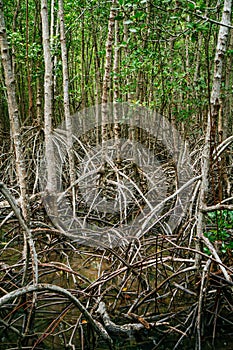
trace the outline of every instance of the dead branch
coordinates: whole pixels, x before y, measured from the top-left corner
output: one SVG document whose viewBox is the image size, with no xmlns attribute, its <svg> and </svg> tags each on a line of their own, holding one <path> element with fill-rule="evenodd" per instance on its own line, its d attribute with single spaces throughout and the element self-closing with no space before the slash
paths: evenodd
<svg viewBox="0 0 233 350">
<path fill-rule="evenodd" d="M 204 206 L 204 204 L 201 208 L 201 211 L 204 213 L 211 212 L 219 210 L 221 211 L 222 210 L 233 210 L 233 205 L 228 205 L 220 203 L 217 204 L 212 206 Z"/>
</svg>

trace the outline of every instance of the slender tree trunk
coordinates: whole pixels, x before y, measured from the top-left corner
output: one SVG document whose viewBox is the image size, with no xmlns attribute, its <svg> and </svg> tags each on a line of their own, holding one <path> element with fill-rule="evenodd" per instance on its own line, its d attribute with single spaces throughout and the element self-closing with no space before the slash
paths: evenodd
<svg viewBox="0 0 233 350">
<path fill-rule="evenodd" d="M 27 74 L 28 93 L 28 116 L 30 123 L 32 123 L 33 113 L 33 94 L 31 80 L 31 65 L 29 59 L 29 16 L 29 7 L 28 0 L 26 2 L 26 56 Z"/>
<path fill-rule="evenodd" d="M 2 69 L 0 65 L 0 85 L 1 83 L 0 93 L 1 97 L 0 98 L 0 109 L 2 112 L 0 115 L 0 145 L 1 147 L 4 143 L 4 134 L 6 114 L 7 114 L 6 111 L 5 97 L 4 84 L 3 80 Z M 3 153 L 2 151 L 1 153 Z"/>
<path fill-rule="evenodd" d="M 107 104 L 109 101 L 110 76 L 110 73 L 112 65 L 112 56 L 114 37 L 114 19 L 116 15 L 116 6 L 117 2 L 116 0 L 112 0 L 112 5 L 110 11 L 109 19 L 108 24 L 108 34 L 106 42 L 106 52 L 105 65 L 103 82 L 102 97 L 102 111 L 101 109 L 102 115 L 102 141 L 103 157 L 103 161 L 105 161 L 106 157 L 106 152 L 107 130 L 107 126 L 108 122 L 107 113 Z"/>
<path fill-rule="evenodd" d="M 227 46 L 227 42 L 229 30 L 228 25 L 230 26 L 232 0 L 225 0 L 224 5 L 221 23 L 225 25 L 220 26 L 214 62 L 214 74 L 210 102 L 210 109 L 208 114 L 207 127 L 206 131 L 204 149 L 203 148 L 201 167 L 202 165 L 202 178 L 200 187 L 199 204 L 199 209 L 197 221 L 197 232 L 196 249 L 201 252 L 201 240 L 206 244 L 217 261 L 221 262 L 216 251 L 212 245 L 204 235 L 204 216 L 202 210 L 206 205 L 206 199 L 208 195 L 209 184 L 208 177 L 210 169 L 211 143 L 211 136 L 212 132 L 211 128 L 213 123 L 217 125 L 218 118 L 220 107 L 220 102 L 221 84 L 223 72 L 223 63 Z M 198 309 L 197 325 L 198 337 L 198 343 L 197 345 L 199 350 L 201 349 L 201 320 L 202 298 L 200 294 Z M 231 279 L 227 272 L 221 264 L 219 266 L 227 280 L 231 280 Z M 200 270 L 200 266 L 201 258 L 199 254 L 196 255 L 196 262 L 199 272 Z"/>
<path fill-rule="evenodd" d="M 16 96 L 15 78 L 13 73 L 6 34 L 6 30 L 4 18 L 2 1 L 0 0 L 0 41 L 2 61 L 4 70 L 5 80 L 7 91 L 8 108 L 10 120 L 11 132 L 13 140 L 16 162 L 16 171 L 20 189 L 21 201 L 21 207 L 23 216 L 22 220 L 24 233 L 24 245 L 23 256 L 25 260 L 24 272 L 22 278 L 22 285 L 26 284 L 29 264 L 29 257 L 31 257 L 32 264 L 33 280 L 35 286 L 38 282 L 38 267 L 37 256 L 33 240 L 30 229 L 26 226 L 29 221 L 29 216 L 26 179 L 25 161 L 23 153 L 22 143 L 20 133 L 20 127 L 19 114 Z M 34 307 L 36 304 L 36 296 L 34 293 L 32 305 L 28 315 L 28 310 L 25 314 L 25 328 L 23 329 L 23 333 L 27 334 L 30 326 L 34 319 Z M 16 203 L 14 203 L 4 185 L 2 183 L 2 192 L 15 209 L 13 210 L 19 212 Z"/>
<path fill-rule="evenodd" d="M 96 92 L 96 103 L 97 105 L 100 104 L 101 100 L 102 85 L 101 78 L 101 74 L 100 70 L 101 68 L 101 64 L 99 54 L 99 52 L 97 40 L 96 28 L 93 28 L 92 33 L 94 49 L 95 61 L 95 72 L 96 78 L 95 76 Z"/>
<path fill-rule="evenodd" d="M 130 88 L 130 79 L 131 77 L 129 73 L 126 78 L 126 85 L 128 90 L 127 91 L 125 97 L 126 102 L 130 102 L 131 100 L 131 91 L 129 90 Z M 128 43 L 129 36 L 128 25 L 128 24 L 124 22 L 123 27 L 123 41 L 127 43 Z M 125 47 L 124 53 L 126 57 L 129 55 L 129 49 L 127 44 Z"/>
<path fill-rule="evenodd" d="M 50 42 L 49 28 L 48 13 L 48 7 L 47 0 L 42 0 L 41 3 L 42 34 L 43 38 L 43 47 L 45 68 L 44 83 L 44 121 L 45 143 L 45 156 L 47 167 L 47 190 L 49 194 L 54 195 L 56 191 L 57 187 L 56 180 L 56 174 L 55 170 L 56 168 L 54 156 L 54 152 L 52 136 L 52 91 L 53 79 L 52 68 L 53 68 L 51 55 Z"/>
<path fill-rule="evenodd" d="M 119 39 L 119 24 L 117 20 L 115 22 L 115 34 L 114 53 L 113 72 L 114 76 L 113 77 L 113 97 L 114 117 L 114 135 L 115 139 L 116 155 L 116 162 L 120 162 L 121 155 L 120 134 L 119 120 L 118 113 L 118 108 L 117 104 L 119 96 L 119 77 L 118 79 L 119 71 L 119 52 L 120 48 L 119 47 L 120 40 Z"/>
<path fill-rule="evenodd" d="M 57 66 L 58 61 L 58 57 L 56 53 L 52 54 L 52 50 L 56 51 L 55 48 L 55 37 L 58 37 L 59 33 L 59 23 L 58 19 L 56 15 L 55 2 L 55 0 L 52 0 L 50 6 L 50 30 L 49 34 L 50 46 L 50 51 L 52 66 L 53 79 L 52 80 L 52 113 L 55 122 L 60 122 L 59 116 L 58 113 L 55 113 L 54 110 L 57 112 L 54 101 L 55 101 L 57 94 L 58 85 L 57 78 L 57 74 L 55 74 Z"/>
<path fill-rule="evenodd" d="M 17 26 L 16 25 L 18 16 L 21 10 L 21 0 L 17 0 L 17 2 L 13 18 L 12 29 L 13 32 L 16 32 L 17 28 L 16 28 Z M 13 44 L 11 49 L 12 51 L 11 57 L 12 55 L 12 71 L 14 77 L 15 75 L 16 68 L 15 55 L 15 48 Z"/>
<path fill-rule="evenodd" d="M 74 216 L 75 214 L 75 200 L 76 196 L 75 192 L 75 188 L 73 185 L 76 179 L 75 173 L 74 154 L 73 154 L 72 119 L 70 114 L 69 91 L 69 80 L 68 67 L 67 50 L 65 33 L 64 14 L 63 4 L 63 0 L 59 0 L 59 9 L 60 31 L 61 50 L 62 58 L 63 82 L 64 109 L 66 125 L 68 154 L 69 163 L 70 181 L 72 187 L 73 209 Z"/>
<path fill-rule="evenodd" d="M 109 17 L 108 28 L 108 34 L 106 42 L 106 54 L 105 65 L 103 82 L 102 103 L 103 104 L 109 103 L 108 102 L 109 93 L 110 81 L 110 73 L 112 65 L 112 53 L 113 49 L 114 31 L 114 19 L 116 15 L 116 6 L 117 2 L 116 0 L 112 0 L 112 4 Z"/>
<path fill-rule="evenodd" d="M 99 145 L 100 140 L 99 129 L 99 124 L 100 114 L 99 105 L 101 101 L 102 88 L 101 75 L 100 69 L 101 65 L 99 54 L 97 39 L 96 28 L 93 28 L 92 33 L 94 49 L 95 59 L 94 58 L 95 66 L 95 86 L 96 90 L 95 93 L 96 117 L 96 123 L 97 127 L 96 134 L 96 145 Z"/>
<path fill-rule="evenodd" d="M 42 124 L 42 99 L 41 84 L 40 77 L 38 73 L 36 80 L 36 122 L 38 126 L 41 126 Z M 39 72 L 39 68 L 37 63 L 36 71 L 37 69 L 37 73 Z"/>
<path fill-rule="evenodd" d="M 113 101 L 116 103 L 119 97 L 119 80 L 118 76 L 119 72 L 119 50 L 120 50 L 119 46 L 120 42 L 119 37 L 119 24 L 117 20 L 115 22 L 115 35 L 114 52 L 113 71 Z"/>
<path fill-rule="evenodd" d="M 221 85 L 223 70 L 223 62 L 225 55 L 227 44 L 227 40 L 229 31 L 228 24 L 230 27 L 230 22 L 232 2 L 231 0 L 225 0 L 222 18 L 222 22 L 225 26 L 221 26 L 219 31 L 214 63 L 214 75 L 212 88 L 210 102 L 210 110 L 208 116 L 204 147 L 202 155 L 202 180 L 200 190 L 200 195 L 199 204 L 200 208 L 205 207 L 206 203 L 206 199 L 208 194 L 209 185 L 208 178 L 210 167 L 210 153 L 211 133 L 212 119 L 217 125 L 220 107 L 220 101 Z M 198 239 L 202 239 L 203 237 L 204 220 L 202 211 L 200 210 L 198 216 L 197 235 Z M 198 244 L 198 250 L 200 247 Z"/>
<path fill-rule="evenodd" d="M 85 55 L 85 18 L 83 13 L 82 18 L 82 31 L 81 52 L 81 100 L 81 106 L 83 110 L 86 106 L 86 100 L 85 81 L 85 60 L 86 62 Z"/>
<path fill-rule="evenodd" d="M 233 55 L 228 55 L 226 64 L 225 79 L 225 88 L 227 93 L 223 101 L 223 110 L 222 125 L 218 128 L 218 132 L 220 136 L 220 139 L 224 140 L 233 134 L 233 112 L 232 108 L 233 102 L 232 90 L 233 80 Z M 230 170 L 227 166 L 227 162 L 225 153 L 221 157 L 221 168 L 223 175 L 223 181 L 226 188 L 226 192 L 227 196 L 231 197 L 231 191 L 233 194 L 233 185 L 230 176 Z M 233 48 L 233 29 L 230 29 L 229 51 L 232 52 Z M 228 164 L 233 164 L 233 157 L 232 153 L 228 153 Z"/>
<path fill-rule="evenodd" d="M 11 133 L 13 139 L 16 162 L 16 168 L 21 197 L 21 205 L 23 216 L 26 221 L 29 219 L 28 214 L 27 187 L 26 182 L 26 171 L 21 138 L 20 133 L 20 122 L 18 106 L 16 96 L 16 90 L 15 79 L 12 68 L 11 60 L 9 52 L 9 48 L 7 40 L 5 23 L 3 11 L 3 4 L 1 0 L 0 1 L 0 34 L 1 54 L 6 86 L 9 116 L 10 119 Z"/>
</svg>

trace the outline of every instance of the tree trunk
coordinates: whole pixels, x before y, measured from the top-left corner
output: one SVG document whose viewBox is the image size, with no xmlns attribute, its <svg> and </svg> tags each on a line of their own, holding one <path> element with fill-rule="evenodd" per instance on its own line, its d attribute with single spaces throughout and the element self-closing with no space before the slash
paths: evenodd
<svg viewBox="0 0 233 350">
<path fill-rule="evenodd" d="M 116 5 L 117 1 L 116 0 L 112 0 L 112 5 L 110 11 L 109 19 L 108 24 L 108 34 L 106 42 L 106 52 L 105 65 L 103 82 L 102 99 L 102 110 L 101 108 L 102 116 L 102 147 L 103 155 L 102 153 L 103 161 L 104 162 L 106 158 L 106 154 L 107 128 L 108 121 L 107 112 L 107 103 L 109 102 L 109 98 L 110 76 L 110 72 L 112 65 L 112 53 L 113 49 L 114 31 L 114 19 L 116 15 Z"/>
<path fill-rule="evenodd" d="M 32 80 L 31 73 L 31 65 L 29 59 L 29 7 L 28 0 L 26 2 L 26 57 L 27 75 L 28 95 L 28 116 L 29 122 L 31 125 L 33 118 L 34 114 L 33 101 Z"/>
<path fill-rule="evenodd" d="M 120 138 L 119 125 L 118 111 L 117 104 L 119 96 L 119 83 L 118 79 L 119 67 L 119 42 L 120 44 L 119 37 L 119 24 L 117 20 L 115 22 L 115 37 L 114 52 L 113 73 L 114 74 L 113 79 L 113 94 L 114 114 L 114 135 L 115 139 L 116 155 L 117 162 L 120 162 L 121 152 Z"/>
<path fill-rule="evenodd" d="M 210 109 L 208 115 L 207 125 L 205 137 L 205 142 L 201 160 L 202 178 L 200 187 L 199 204 L 199 208 L 197 222 L 197 239 L 196 247 L 197 251 L 201 251 L 201 241 L 203 241 L 211 252 L 216 260 L 221 263 L 221 261 L 216 251 L 209 240 L 204 235 L 204 215 L 202 210 L 206 205 L 206 199 L 208 195 L 209 184 L 208 177 L 210 169 L 211 146 L 212 126 L 217 125 L 220 106 L 221 83 L 223 72 L 223 63 L 227 46 L 227 42 L 229 30 L 231 14 L 232 0 L 225 0 L 222 17 L 222 27 L 220 25 L 214 63 L 214 74 L 210 102 Z M 201 320 L 202 296 L 200 292 L 198 311 L 197 323 L 198 339 L 198 349 L 201 349 Z M 223 273 L 225 278 L 230 281 L 231 279 L 224 267 L 220 264 L 219 266 Z M 201 256 L 197 253 L 196 260 L 198 271 L 200 271 Z"/>
<path fill-rule="evenodd" d="M 217 44 L 214 63 L 214 73 L 213 82 L 210 101 L 210 110 L 208 116 L 204 147 L 202 155 L 202 179 L 201 183 L 200 192 L 199 205 L 200 209 L 206 205 L 206 197 L 207 199 L 209 185 L 208 178 L 210 167 L 210 151 L 212 131 L 211 128 L 215 123 L 217 126 L 219 112 L 220 108 L 220 103 L 221 85 L 223 70 L 223 63 L 225 55 L 229 30 L 230 23 L 232 0 L 225 0 L 222 18 L 222 23 L 225 24 L 221 26 L 219 31 Z M 203 213 L 199 209 L 197 231 L 197 235 L 198 239 L 202 239 L 203 237 L 204 222 Z M 198 249 L 200 248 L 198 245 Z"/>
<path fill-rule="evenodd" d="M 20 201 L 23 218 L 22 219 L 23 224 L 24 242 L 23 257 L 25 261 L 23 274 L 22 277 L 22 285 L 28 283 L 29 258 L 31 257 L 32 265 L 33 282 L 34 286 L 38 283 L 38 267 L 37 256 L 30 228 L 26 227 L 29 220 L 26 175 L 25 161 L 23 153 L 23 150 L 20 132 L 20 126 L 18 106 L 16 96 L 15 78 L 12 69 L 11 60 L 9 52 L 9 48 L 6 35 L 6 30 L 3 11 L 3 2 L 0 0 L 0 39 L 1 53 L 6 85 L 7 92 L 8 108 L 10 120 L 11 133 L 13 141 L 16 163 L 16 170 L 20 191 L 21 199 Z M 25 321 L 22 333 L 27 334 L 34 319 L 34 307 L 36 303 L 36 295 L 34 294 L 33 296 L 31 309 L 24 314 Z M 21 214 L 16 204 L 3 184 L 1 184 L 1 191 L 12 206 L 15 213 L 18 213 L 18 219 L 21 215 Z"/>
<path fill-rule="evenodd" d="M 112 0 L 112 6 L 110 12 L 109 20 L 108 25 L 108 34 L 106 42 L 106 54 L 105 65 L 103 83 L 102 100 L 102 104 L 106 104 L 108 102 L 110 82 L 110 72 L 112 64 L 112 54 L 114 35 L 114 19 L 116 15 L 116 5 L 117 1 L 116 0 Z"/>
<path fill-rule="evenodd" d="M 11 60 L 9 52 L 9 48 L 7 40 L 5 23 L 3 9 L 3 4 L 1 0 L 0 1 L 0 37 L 1 53 L 2 61 L 4 72 L 7 94 L 8 108 L 10 121 L 11 133 L 13 139 L 15 156 L 16 160 L 16 169 L 18 181 L 20 187 L 21 203 L 22 212 L 25 220 L 28 221 L 27 193 L 26 178 L 26 171 L 21 138 L 20 133 L 20 123 L 18 106 L 16 96 L 16 91 L 15 78 L 13 74 Z"/>
<path fill-rule="evenodd" d="M 72 123 L 72 119 L 70 114 L 69 91 L 69 79 L 68 68 L 67 51 L 65 34 L 64 13 L 63 4 L 63 0 L 59 0 L 59 9 L 60 31 L 60 35 L 61 49 L 62 59 L 63 81 L 63 86 L 64 106 L 64 110 L 66 125 L 66 133 L 67 149 L 69 162 L 70 180 L 70 184 L 72 188 L 73 208 L 73 212 L 75 216 L 75 199 L 76 197 L 74 183 L 76 179 L 75 172 L 74 156 L 73 151 Z"/>
<path fill-rule="evenodd" d="M 86 62 L 85 55 L 85 18 L 83 13 L 82 18 L 82 27 L 81 34 L 82 32 L 81 49 L 81 107 L 83 110 L 86 106 L 86 100 L 85 81 L 85 60 Z"/>
<path fill-rule="evenodd" d="M 45 148 L 45 155 L 47 171 L 47 190 L 49 194 L 54 195 L 57 189 L 56 178 L 54 152 L 52 136 L 52 85 L 53 81 L 51 52 L 50 45 L 49 24 L 48 17 L 48 7 L 47 0 L 42 0 L 41 5 L 42 32 L 43 40 L 43 47 L 45 68 L 44 83 L 44 116 Z"/>
</svg>

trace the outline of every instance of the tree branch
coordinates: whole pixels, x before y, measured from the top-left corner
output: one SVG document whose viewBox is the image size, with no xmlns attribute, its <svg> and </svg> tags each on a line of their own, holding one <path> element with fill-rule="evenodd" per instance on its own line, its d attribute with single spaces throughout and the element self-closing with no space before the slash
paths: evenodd
<svg viewBox="0 0 233 350">
<path fill-rule="evenodd" d="M 32 285 L 21 288 L 18 289 L 7 294 L 0 298 L 0 307 L 7 303 L 11 300 L 15 298 L 19 297 L 25 294 L 37 291 L 46 291 L 46 290 L 64 295 L 66 297 L 77 307 L 84 316 L 94 329 L 96 333 L 103 337 L 112 347 L 113 343 L 113 342 L 109 335 L 108 335 L 106 331 L 103 331 L 103 327 L 99 325 L 99 323 L 98 322 L 94 320 L 92 316 L 77 298 L 68 291 L 65 289 L 55 285 L 47 284 L 39 284 L 35 285 Z"/>
</svg>

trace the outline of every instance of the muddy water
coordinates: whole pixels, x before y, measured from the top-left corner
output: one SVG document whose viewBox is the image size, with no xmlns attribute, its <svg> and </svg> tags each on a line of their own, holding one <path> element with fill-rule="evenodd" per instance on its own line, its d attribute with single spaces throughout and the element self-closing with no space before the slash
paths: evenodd
<svg viewBox="0 0 233 350">
<path fill-rule="evenodd" d="M 52 283 L 74 291 L 78 289 L 83 289 L 96 280 L 103 272 L 114 268 L 108 258 L 102 260 L 102 256 L 97 254 L 95 256 L 75 253 L 71 254 L 63 249 L 58 251 L 52 250 L 50 253 L 40 257 L 40 283 Z M 80 315 L 77 309 L 73 307 L 69 307 L 70 303 L 61 297 L 48 295 L 44 296 L 40 295 L 38 299 L 38 309 L 35 316 L 34 333 L 37 334 L 37 341 L 44 334 L 48 335 L 34 349 L 56 350 L 71 349 L 71 347 L 67 347 L 74 327 Z M 166 329 L 159 329 L 155 331 L 147 331 L 146 329 L 128 340 L 121 337 L 113 339 L 117 350 L 159 350 L 172 350 L 178 338 L 167 334 L 163 335 Z M 109 350 L 108 346 L 94 336 L 92 331 L 87 323 L 83 322 L 76 330 L 75 335 L 72 341 L 73 349 L 78 350 Z M 233 350 L 233 336 L 221 338 L 219 334 L 214 347 L 208 339 L 203 340 L 202 350 Z M 14 349 L 18 349 L 17 340 L 13 332 L 2 332 L 0 327 L 0 350 Z M 23 320 L 22 309 L 18 309 L 16 313 L 9 309 L 8 313 L 12 312 L 12 317 L 15 317 L 14 326 L 21 330 Z M 71 274 L 59 268 L 60 267 L 65 268 L 69 265 L 72 270 L 85 277 L 82 281 L 77 277 L 79 288 L 75 285 L 75 282 Z M 180 344 L 177 348 L 179 350 L 188 350 L 195 349 L 195 344 L 188 340 Z M 127 312 L 131 302 L 130 298 L 121 301 L 120 310 L 124 308 Z M 114 300 L 116 291 L 111 295 L 104 297 L 111 304 Z M 118 323 L 119 319 L 113 319 L 114 315 L 110 315 L 113 321 Z M 137 285 L 131 285 L 132 290 L 137 290 Z M 12 255 L 15 264 L 19 258 Z M 9 254 L 6 259 L 10 265 L 11 263 Z M 86 300 L 80 296 L 81 301 L 85 304 Z M 32 349 L 31 345 L 23 348 Z M 94 292 L 98 295 L 98 289 Z M 58 268 L 53 268 L 52 265 Z"/>
</svg>

